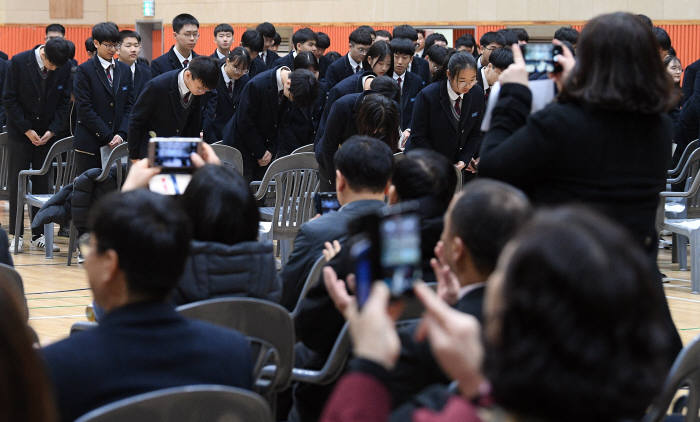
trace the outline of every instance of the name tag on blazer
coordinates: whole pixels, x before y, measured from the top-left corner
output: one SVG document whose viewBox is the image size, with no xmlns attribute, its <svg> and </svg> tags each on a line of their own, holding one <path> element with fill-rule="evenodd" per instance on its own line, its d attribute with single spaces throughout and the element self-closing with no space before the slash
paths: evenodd
<svg viewBox="0 0 700 422">
<path fill-rule="evenodd" d="M 476 112 L 472 114 L 471 117 L 477 117 L 478 116 L 478 112 Z"/>
<path fill-rule="evenodd" d="M 63 89 L 63 85 L 58 85 L 57 88 L 57 90 L 62 90 Z"/>
<path fill-rule="evenodd" d="M 415 102 L 415 97 L 411 98 L 410 97 L 410 102 Z"/>
<path fill-rule="evenodd" d="M 123 86 L 122 89 L 122 91 L 127 91 L 128 87 L 129 86 Z"/>
</svg>

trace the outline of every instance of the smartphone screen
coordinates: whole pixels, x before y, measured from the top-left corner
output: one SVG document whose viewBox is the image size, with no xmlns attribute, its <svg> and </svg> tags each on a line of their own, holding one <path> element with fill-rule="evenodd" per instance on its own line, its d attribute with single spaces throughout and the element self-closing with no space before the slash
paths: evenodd
<svg viewBox="0 0 700 422">
<path fill-rule="evenodd" d="M 399 296 L 412 289 L 413 282 L 421 277 L 421 243 L 420 220 L 419 216 L 413 213 L 387 215 L 380 221 L 379 230 L 381 247 L 380 254 L 380 263 L 385 281 L 394 297 Z"/>
<path fill-rule="evenodd" d="M 363 236 L 358 237 L 360 238 L 354 240 L 350 250 L 350 255 L 354 265 L 354 271 L 356 283 L 355 292 L 357 302 L 360 309 L 368 298 L 371 290 L 371 286 L 374 279 L 372 272 L 373 265 L 371 251 L 371 244 L 370 240 Z"/>
<path fill-rule="evenodd" d="M 522 46 L 527 73 L 550 73 L 555 71 L 555 67 L 554 56 L 558 54 L 558 49 L 554 44 L 548 43 L 529 43 Z"/>
<path fill-rule="evenodd" d="M 190 157 L 192 153 L 196 153 L 200 141 L 176 141 L 161 140 L 153 142 L 154 147 L 152 166 L 156 167 L 160 167 L 164 170 L 191 170 L 193 165 Z"/>
<path fill-rule="evenodd" d="M 320 192 L 314 194 L 314 198 L 316 210 L 316 214 L 323 214 L 327 213 L 331 211 L 337 211 L 340 207 L 340 205 L 337 198 L 337 194 L 334 192 Z"/>
</svg>

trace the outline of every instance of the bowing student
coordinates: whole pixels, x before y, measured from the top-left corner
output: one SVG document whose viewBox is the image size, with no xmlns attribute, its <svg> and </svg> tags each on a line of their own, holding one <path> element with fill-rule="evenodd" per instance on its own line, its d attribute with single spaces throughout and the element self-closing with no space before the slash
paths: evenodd
<svg viewBox="0 0 700 422">
<path fill-rule="evenodd" d="M 153 77 L 149 66 L 138 60 L 141 49 L 141 36 L 136 31 L 128 30 L 122 30 L 120 33 L 119 61 L 125 63 L 130 69 L 132 75 L 133 87 L 133 99 L 136 100 L 147 82 Z"/>
<path fill-rule="evenodd" d="M 400 106 L 401 122 L 400 127 L 402 131 L 406 131 L 405 136 L 410 135 L 410 126 L 414 102 L 417 95 L 425 85 L 425 81 L 415 73 L 408 72 L 408 68 L 414 59 L 415 44 L 408 39 L 404 38 L 395 38 L 390 44 L 393 55 L 393 78 L 398 84 L 401 95 L 399 106 Z"/>
<path fill-rule="evenodd" d="M 92 27 L 92 38 L 97 51 L 94 57 L 79 66 L 74 79 L 74 92 L 77 110 L 77 124 L 73 141 L 75 152 L 75 160 L 76 176 L 92 168 L 100 168 L 102 164 L 101 155 L 108 156 L 111 150 L 127 140 L 129 115 L 134 101 L 132 73 L 128 65 L 114 59 L 120 40 L 120 33 L 117 25 L 111 22 L 101 22 Z"/>
<path fill-rule="evenodd" d="M 223 139 L 223 131 L 225 126 L 237 110 L 241 93 L 244 85 L 249 81 L 248 69 L 251 61 L 250 56 L 244 47 L 236 47 L 229 54 L 220 68 L 221 76 L 215 91 L 210 92 L 206 111 L 203 120 L 203 124 L 206 142 L 211 143 L 217 142 Z"/>
<path fill-rule="evenodd" d="M 327 68 L 325 79 L 325 83 L 328 91 L 336 84 L 352 74 L 359 73 L 366 69 L 364 62 L 367 53 L 373 42 L 370 32 L 361 28 L 357 28 L 350 33 L 349 40 L 349 50 L 347 54 L 334 62 Z"/>
<path fill-rule="evenodd" d="M 202 110 L 205 105 L 206 98 L 204 94 L 217 87 L 221 72 L 218 61 L 208 56 L 198 56 L 193 59 L 186 69 L 169 71 L 150 80 L 134 104 L 130 117 L 128 135 L 129 159 L 139 159 L 147 157 L 147 149 L 150 131 L 161 137 L 199 137 L 202 130 Z"/>
<path fill-rule="evenodd" d="M 418 148 L 432 149 L 444 155 L 461 170 L 469 166 L 469 171 L 473 173 L 475 169 L 471 160 L 477 156 L 482 137 L 480 128 L 484 109 L 484 95 L 476 80 L 477 75 L 476 62 L 472 55 L 465 52 L 459 52 L 452 55 L 447 64 L 447 80 L 433 83 L 425 88 L 417 95 L 413 110 L 413 117 L 411 125 L 411 134 L 406 144 L 406 151 Z"/>
<path fill-rule="evenodd" d="M 258 55 L 264 50 L 264 40 L 262 35 L 258 31 L 252 30 L 246 30 L 242 36 L 240 45 L 247 50 L 251 58 L 251 63 L 249 69 L 249 76 L 252 78 L 258 74 L 268 69 L 265 63 Z"/>
<path fill-rule="evenodd" d="M 301 28 L 293 34 L 292 39 L 293 49 L 285 56 L 279 58 L 275 61 L 274 66 L 285 66 L 294 71 L 294 59 L 299 53 L 308 51 L 316 55 L 316 44 L 318 39 L 316 33 L 309 28 Z"/>
<path fill-rule="evenodd" d="M 172 25 L 174 33 L 175 43 L 168 52 L 153 60 L 151 64 L 151 68 L 152 76 L 154 77 L 172 70 L 178 70 L 186 68 L 193 59 L 199 55 L 193 51 L 199 38 L 199 22 L 195 17 L 189 14 L 184 13 L 178 15 L 173 18 Z"/>
</svg>

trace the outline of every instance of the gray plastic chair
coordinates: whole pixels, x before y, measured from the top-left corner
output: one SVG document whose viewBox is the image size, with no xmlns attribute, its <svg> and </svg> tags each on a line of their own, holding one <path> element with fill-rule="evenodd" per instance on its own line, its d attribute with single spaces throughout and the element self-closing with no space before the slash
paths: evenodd
<svg viewBox="0 0 700 422">
<path fill-rule="evenodd" d="M 257 201 L 264 198 L 271 184 L 275 183 L 275 206 L 271 209 L 261 209 L 261 219 L 271 222 L 269 231 L 261 233 L 261 240 L 278 240 L 280 247 L 281 264 L 285 264 L 291 252 L 291 245 L 302 224 L 315 215 L 313 194 L 319 191 L 320 183 L 318 165 L 313 152 L 303 152 L 294 154 L 279 158 L 270 164 L 254 195 Z M 254 181 L 252 186 L 258 185 Z M 264 218 L 267 213 L 269 219 Z"/>
<path fill-rule="evenodd" d="M 643 422 L 660 422 L 666 419 L 668 410 L 672 403 L 678 390 L 684 387 L 688 387 L 688 400 L 686 404 L 686 414 L 682 420 L 686 422 L 696 422 L 700 421 L 698 414 L 700 403 L 700 336 L 698 336 L 692 342 L 682 349 L 675 361 L 666 379 L 662 392 L 653 403 L 649 411 L 643 419 Z"/>
<path fill-rule="evenodd" d="M 13 290 L 17 291 L 18 297 L 21 297 L 21 301 L 24 305 L 24 310 L 25 318 L 28 319 L 28 310 L 26 298 L 23 283 L 21 276 L 13 267 L 0 263 L 0 282 L 6 283 L 12 286 Z"/>
<path fill-rule="evenodd" d="M 674 219 L 691 218 L 700 218 L 700 199 L 697 194 L 687 198 L 671 198 L 666 200 L 664 209 L 666 217 Z M 670 191 L 673 184 L 684 183 L 685 189 L 689 189 L 700 167 L 700 149 L 696 149 L 686 155 L 684 151 L 685 160 L 683 165 L 674 177 L 667 179 L 666 186 Z M 679 262 L 679 270 L 687 270 L 687 257 L 686 255 L 688 239 L 684 236 L 673 233 L 672 262 Z M 689 149 L 690 148 L 686 148 L 686 153 Z"/>
<path fill-rule="evenodd" d="M 59 191 L 64 186 L 73 182 L 75 175 L 73 140 L 72 136 L 57 141 L 52 145 L 41 168 L 37 170 L 23 170 L 19 172 L 18 185 L 15 233 L 18 234 L 22 232 L 23 219 L 21 218 L 24 205 L 28 205 L 29 220 L 32 221 L 32 207 L 40 207 L 49 200 L 51 196 Z M 46 175 L 51 171 L 55 172 L 50 180 L 53 187 L 52 192 L 45 194 L 32 194 L 29 188 L 29 177 L 34 176 Z M 44 232 L 46 240 L 45 255 L 48 259 L 53 258 L 53 223 L 44 225 Z M 19 253 L 18 242 L 15 242 L 14 253 Z"/>
<path fill-rule="evenodd" d="M 128 143 L 122 143 L 116 147 L 111 151 L 107 161 L 100 174 L 95 181 L 97 183 L 105 181 L 109 176 L 112 167 L 116 165 L 116 184 L 119 189 L 125 180 L 128 170 L 128 166 L 121 163 L 122 159 L 128 157 Z M 71 266 L 73 254 L 76 248 L 76 244 L 78 233 L 76 228 L 71 220 L 69 231 L 69 241 L 67 262 L 67 266 Z"/>
<path fill-rule="evenodd" d="M 319 281 L 321 276 L 322 271 L 325 266 L 327 262 L 325 257 L 322 254 L 316 261 L 313 265 L 305 281 L 295 306 L 291 314 L 292 319 L 296 319 L 301 309 L 301 305 L 303 301 L 307 295 L 310 289 L 316 285 Z"/>
<path fill-rule="evenodd" d="M 688 158 L 688 156 L 700 146 L 700 141 L 697 139 L 688 144 L 684 150 L 675 168 L 671 169 L 667 171 L 667 177 L 673 177 L 677 176 L 685 164 L 685 163 Z"/>
<path fill-rule="evenodd" d="M 275 303 L 259 299 L 234 297 L 210 299 L 180 306 L 176 309 L 180 314 L 186 317 L 205 321 L 228 328 L 235 329 L 250 339 L 253 344 L 259 349 L 254 371 L 254 377 L 261 394 L 265 395 L 273 407 L 275 393 L 284 390 L 289 386 L 291 371 L 294 359 L 294 347 L 295 339 L 293 322 L 287 310 L 283 307 Z M 262 374 L 262 368 L 272 364 L 279 369 L 271 373 Z"/>
<path fill-rule="evenodd" d="M 291 154 L 294 154 L 306 152 L 314 152 L 314 144 L 312 143 L 313 144 L 308 144 L 300 147 L 294 150 L 293 150 Z"/>
<path fill-rule="evenodd" d="M 250 391 L 232 387 L 217 385 L 194 385 L 159 390 L 134 396 L 111 403 L 89 412 L 76 420 L 76 422 L 168 422 L 172 421 L 191 422 L 209 421 L 252 422 L 273 422 L 272 413 L 269 407 L 262 397 Z"/>
<path fill-rule="evenodd" d="M 221 161 L 224 166 L 225 167 L 236 171 L 243 176 L 243 162 L 242 155 L 238 149 L 229 146 L 221 144 L 212 144 L 211 146 L 214 151 Z"/>
<path fill-rule="evenodd" d="M 8 142 L 8 136 L 7 132 L 2 132 L 4 133 L 0 133 L 0 199 L 7 199 L 9 196 L 8 179 L 9 181 L 9 156 L 7 144 Z"/>
</svg>

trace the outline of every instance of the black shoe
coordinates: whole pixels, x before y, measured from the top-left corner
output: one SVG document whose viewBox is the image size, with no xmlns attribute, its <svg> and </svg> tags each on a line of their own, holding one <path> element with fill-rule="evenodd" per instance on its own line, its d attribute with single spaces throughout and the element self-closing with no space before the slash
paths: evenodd
<svg viewBox="0 0 700 422">
<path fill-rule="evenodd" d="M 57 236 L 62 237 L 69 237 L 70 235 L 69 231 L 68 229 L 64 227 L 60 227 L 57 233 Z"/>
</svg>

